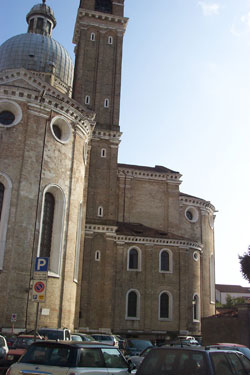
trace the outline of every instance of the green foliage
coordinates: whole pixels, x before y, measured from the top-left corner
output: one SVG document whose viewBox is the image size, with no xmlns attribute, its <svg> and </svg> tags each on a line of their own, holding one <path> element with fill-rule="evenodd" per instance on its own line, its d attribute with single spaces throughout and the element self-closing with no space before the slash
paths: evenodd
<svg viewBox="0 0 250 375">
<path fill-rule="evenodd" d="M 231 308 L 237 306 L 235 305 L 243 304 L 245 303 L 245 299 L 244 297 L 240 297 L 234 298 L 230 296 L 232 295 L 227 295 L 226 300 L 226 304 L 222 305 L 223 307 L 227 308 Z"/>
<path fill-rule="evenodd" d="M 243 254 L 242 256 L 238 256 L 241 268 L 241 272 L 243 276 L 243 278 L 249 281 L 250 284 L 250 247 L 248 247 L 248 251 Z"/>
</svg>

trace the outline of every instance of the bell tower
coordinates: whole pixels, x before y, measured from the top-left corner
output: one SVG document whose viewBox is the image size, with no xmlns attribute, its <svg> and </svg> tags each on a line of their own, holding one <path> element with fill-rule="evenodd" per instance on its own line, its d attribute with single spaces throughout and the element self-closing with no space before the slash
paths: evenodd
<svg viewBox="0 0 250 375">
<path fill-rule="evenodd" d="M 96 113 L 96 125 L 91 144 L 87 206 L 87 223 L 97 223 L 114 224 L 117 219 L 117 201 L 116 197 L 117 181 L 117 157 L 121 134 L 119 124 L 121 78 L 122 52 L 123 38 L 128 20 L 124 15 L 124 0 L 81 0 L 76 21 L 73 41 L 76 45 L 75 50 L 76 58 L 73 91 L 73 98 Z"/>
</svg>

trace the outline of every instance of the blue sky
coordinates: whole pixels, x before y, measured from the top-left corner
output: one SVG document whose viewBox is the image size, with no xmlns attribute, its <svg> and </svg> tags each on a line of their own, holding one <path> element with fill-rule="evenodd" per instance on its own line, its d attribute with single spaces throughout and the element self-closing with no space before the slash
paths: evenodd
<svg viewBox="0 0 250 375">
<path fill-rule="evenodd" d="M 216 272 L 216 282 L 223 284 L 238 284 L 244 286 L 249 286 L 248 282 L 242 278 L 237 255 L 246 251 L 250 242 L 250 88 L 250 0 L 125 0 L 125 15 L 130 19 L 124 40 L 121 108 L 120 126 L 123 133 L 118 162 L 150 166 L 162 165 L 182 173 L 181 191 L 211 201 L 218 210 L 215 223 Z M 28 0 L 1 0 L 0 26 L 0 44 L 10 37 L 27 31 L 26 16 L 31 7 L 40 1 Z M 46 0 L 53 9 L 58 22 L 53 37 L 64 45 L 74 59 L 72 37 L 79 0 Z"/>
</svg>

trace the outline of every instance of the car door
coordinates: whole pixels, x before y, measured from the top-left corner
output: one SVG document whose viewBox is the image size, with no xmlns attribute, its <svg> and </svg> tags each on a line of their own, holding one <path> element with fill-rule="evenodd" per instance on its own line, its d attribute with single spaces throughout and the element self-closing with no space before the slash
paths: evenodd
<svg viewBox="0 0 250 375">
<path fill-rule="evenodd" d="M 108 373 L 104 360 L 103 355 L 100 348 L 89 347 L 85 347 L 80 349 L 79 358 L 77 366 L 77 368 L 71 371 L 79 375 L 107 375 Z"/>
<path fill-rule="evenodd" d="M 101 350 L 102 352 L 106 368 L 107 368 L 108 372 L 109 375 L 127 375 L 129 374 L 128 369 L 128 364 L 121 353 L 117 348 L 102 348 Z"/>
</svg>

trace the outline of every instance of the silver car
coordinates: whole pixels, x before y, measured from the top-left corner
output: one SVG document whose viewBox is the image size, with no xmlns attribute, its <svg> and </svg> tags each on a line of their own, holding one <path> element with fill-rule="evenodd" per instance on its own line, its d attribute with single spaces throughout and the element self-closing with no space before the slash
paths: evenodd
<svg viewBox="0 0 250 375">
<path fill-rule="evenodd" d="M 33 344 L 29 347 L 25 355 L 16 363 L 11 366 L 7 371 L 7 375 L 49 375 L 66 375 L 73 374 L 78 375 L 82 374 L 95 375 L 105 374 L 110 375 L 128 375 L 131 371 L 127 362 L 119 350 L 119 349 L 107 345 L 88 342 L 88 343 L 73 341 L 69 342 L 41 341 Z"/>
</svg>

